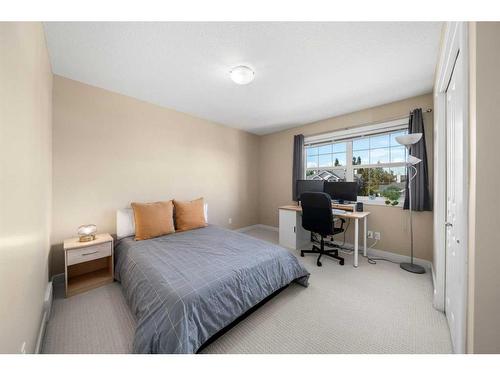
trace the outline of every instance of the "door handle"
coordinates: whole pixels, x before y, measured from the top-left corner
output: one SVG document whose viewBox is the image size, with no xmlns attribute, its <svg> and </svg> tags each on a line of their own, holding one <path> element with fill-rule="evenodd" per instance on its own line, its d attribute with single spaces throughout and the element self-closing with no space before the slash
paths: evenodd
<svg viewBox="0 0 500 375">
<path fill-rule="evenodd" d="M 453 227 L 453 224 L 449 222 L 446 222 L 445 225 L 447 227 Z"/>
</svg>

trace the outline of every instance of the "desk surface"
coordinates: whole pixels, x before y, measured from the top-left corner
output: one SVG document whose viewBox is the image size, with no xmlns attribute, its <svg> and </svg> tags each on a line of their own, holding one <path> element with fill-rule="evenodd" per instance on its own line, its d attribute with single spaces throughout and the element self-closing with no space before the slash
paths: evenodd
<svg viewBox="0 0 500 375">
<path fill-rule="evenodd" d="M 347 212 L 343 214 L 335 214 L 335 216 L 342 217 L 346 218 L 361 219 L 369 215 L 371 213 L 369 212 L 364 211 L 362 212 Z M 302 207 L 295 205 L 285 205 L 287 206 L 282 206 L 278 208 L 280 209 L 299 212 L 303 211 L 302 210 Z"/>
</svg>

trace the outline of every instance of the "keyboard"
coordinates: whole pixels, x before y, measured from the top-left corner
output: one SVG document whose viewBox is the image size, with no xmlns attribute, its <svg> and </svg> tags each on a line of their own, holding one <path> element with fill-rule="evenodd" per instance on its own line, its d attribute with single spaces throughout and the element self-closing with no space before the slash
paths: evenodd
<svg viewBox="0 0 500 375">
<path fill-rule="evenodd" d="M 345 214 L 347 211 L 339 209 L 332 209 L 332 214 L 336 215 Z"/>
</svg>

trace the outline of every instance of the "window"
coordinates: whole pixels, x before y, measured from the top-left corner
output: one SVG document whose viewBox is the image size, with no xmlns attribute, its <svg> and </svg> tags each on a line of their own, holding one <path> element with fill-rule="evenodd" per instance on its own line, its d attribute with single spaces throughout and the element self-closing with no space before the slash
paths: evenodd
<svg viewBox="0 0 500 375">
<path fill-rule="evenodd" d="M 397 143 L 396 137 L 407 133 L 407 118 L 396 121 L 360 128 L 349 131 L 341 131 L 320 136 L 308 137 L 305 141 L 306 179 L 321 179 L 329 181 L 358 181 L 360 188 L 358 193 L 360 200 L 367 199 L 382 201 L 388 200 L 385 196 L 391 196 L 390 203 L 401 205 L 404 199 L 404 193 L 406 178 L 405 160 L 407 151 L 405 147 Z"/>
<path fill-rule="evenodd" d="M 338 181 L 345 180 L 345 170 L 347 163 L 347 142 L 341 142 L 337 143 L 330 143 L 330 144 L 306 147 L 306 179 L 318 179 Z"/>
</svg>

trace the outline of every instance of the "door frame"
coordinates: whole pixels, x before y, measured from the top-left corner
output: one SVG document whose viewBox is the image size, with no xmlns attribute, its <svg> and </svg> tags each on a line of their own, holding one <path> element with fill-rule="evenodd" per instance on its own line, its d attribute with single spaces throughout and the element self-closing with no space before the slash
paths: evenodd
<svg viewBox="0 0 500 375">
<path fill-rule="evenodd" d="M 446 250 L 446 159 L 446 92 L 453 70 L 457 54 L 461 54 L 463 66 L 461 81 L 463 85 L 462 112 L 464 124 L 463 131 L 463 137 L 465 145 L 463 158 L 464 178 L 464 197 L 468 197 L 469 185 L 469 75 L 468 22 L 447 22 L 444 27 L 441 52 L 437 69 L 434 88 L 434 109 L 435 113 L 434 124 L 434 218 L 433 258 L 434 260 L 433 269 L 434 295 L 433 302 L 435 308 L 441 311 L 445 310 L 445 300 L 446 292 L 445 288 Z M 467 198 L 460 214 L 467 219 L 469 210 Z M 464 229 L 464 243 L 468 245 L 468 227 Z M 465 343 L 458 343 L 457 347 L 466 347 Z M 464 317 L 466 323 L 467 317 Z"/>
</svg>

